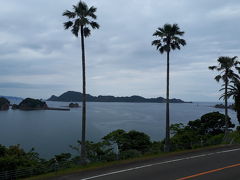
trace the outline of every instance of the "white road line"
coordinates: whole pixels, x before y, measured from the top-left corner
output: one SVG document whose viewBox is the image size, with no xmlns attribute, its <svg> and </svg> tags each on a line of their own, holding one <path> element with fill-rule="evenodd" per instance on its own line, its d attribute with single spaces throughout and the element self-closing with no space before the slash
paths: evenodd
<svg viewBox="0 0 240 180">
<path fill-rule="evenodd" d="M 98 175 L 85 178 L 79 180 L 88 180 L 97 178 L 111 175 L 120 173 L 134 170 L 139 169 L 140 169 L 153 166 L 164 164 L 175 162 L 186 160 L 193 159 L 201 157 L 210 156 L 216 154 L 227 153 L 231 152 L 238 151 L 240 150 L 240 148 L 236 148 L 238 149 L 234 149 L 221 151 L 210 153 L 204 154 L 193 156 L 182 158 L 166 161 L 161 162 L 157 163 L 149 164 L 141 166 L 139 166 L 131 168 L 120 170 Z"/>
</svg>

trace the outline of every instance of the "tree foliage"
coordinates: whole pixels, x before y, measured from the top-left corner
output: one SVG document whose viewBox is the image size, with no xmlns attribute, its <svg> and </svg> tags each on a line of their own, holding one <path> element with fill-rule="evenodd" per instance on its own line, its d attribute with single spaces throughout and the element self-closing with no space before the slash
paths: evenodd
<svg viewBox="0 0 240 180">
<path fill-rule="evenodd" d="M 63 13 L 63 16 L 66 16 L 69 20 L 64 23 L 64 28 L 67 29 L 71 28 L 72 33 L 77 37 L 79 36 L 79 33 L 82 27 L 84 37 L 86 37 L 90 36 L 91 32 L 90 27 L 94 29 L 98 29 L 100 27 L 98 23 L 95 21 L 97 17 L 95 14 L 95 13 L 97 9 L 93 6 L 92 6 L 89 8 L 87 4 L 85 2 L 81 1 L 76 5 L 73 5 L 73 11 L 67 10 Z"/>
<path fill-rule="evenodd" d="M 115 157 L 113 151 L 112 151 L 113 149 L 108 143 L 104 141 L 98 142 L 86 141 L 85 143 L 86 147 L 86 151 L 88 159 L 90 162 L 103 161 L 110 161 L 115 160 Z M 69 146 L 73 149 L 77 151 L 79 151 L 79 147 L 77 146 Z M 81 145 L 82 142 L 81 141 L 77 141 L 79 142 L 77 143 Z"/>
<path fill-rule="evenodd" d="M 170 130 L 171 128 L 172 136 L 171 141 L 173 150 L 176 149 L 191 149 L 195 147 L 207 145 L 209 145 L 209 142 L 214 141 L 214 137 L 216 136 L 215 141 L 217 138 L 219 143 L 219 139 L 224 133 L 225 125 L 225 115 L 222 114 L 218 112 L 212 112 L 204 115 L 199 119 L 193 121 L 189 121 L 187 125 L 185 126 L 182 124 L 175 124 L 171 125 Z M 229 128 L 233 128 L 236 126 L 231 122 L 230 117 L 227 117 L 228 121 L 228 126 Z"/>
<path fill-rule="evenodd" d="M 194 130 L 195 131 L 200 135 L 210 135 L 212 136 L 224 133 L 225 123 L 225 115 L 222 114 L 218 112 L 210 112 L 212 113 L 208 113 L 202 116 L 201 118 L 194 121 L 189 121 L 188 125 L 190 129 Z M 230 117 L 228 117 L 228 126 L 229 128 L 233 128 L 236 126 L 230 121 Z"/>
<path fill-rule="evenodd" d="M 172 24 L 174 25 L 168 24 L 166 24 L 162 27 L 160 27 L 154 32 L 153 37 L 154 35 L 157 39 L 153 41 L 152 40 L 152 45 L 157 47 L 156 48 L 160 53 L 169 52 L 172 50 L 179 49 L 180 51 L 181 46 L 185 46 L 186 45 L 186 41 L 180 37 L 184 35 L 184 31 L 180 31 L 178 24 Z"/>
<path fill-rule="evenodd" d="M 223 80 L 224 83 L 228 81 L 230 79 L 239 79 L 239 76 L 234 72 L 233 68 L 235 68 L 239 73 L 240 71 L 240 67 L 238 66 L 240 63 L 238 60 L 237 62 L 237 56 L 231 57 L 233 58 L 226 56 L 223 56 L 219 57 L 217 61 L 218 61 L 218 66 L 209 66 L 210 71 L 211 70 L 215 70 L 221 73 L 215 77 L 215 79 L 218 83 L 221 80 Z"/>
<path fill-rule="evenodd" d="M 121 152 L 122 152 L 134 149 L 142 153 L 145 153 L 149 148 L 151 144 L 150 137 L 144 133 L 132 130 L 133 131 L 126 132 L 123 130 L 119 129 L 110 133 L 104 137 L 103 136 L 103 140 L 111 144 L 115 143 L 117 144 L 120 151 Z"/>
<path fill-rule="evenodd" d="M 15 169 L 24 168 L 35 167 L 39 165 L 43 162 L 41 158 L 40 160 L 38 153 L 34 152 L 34 149 L 32 149 L 28 152 L 26 152 L 19 146 L 21 145 L 16 145 L 7 147 L 2 145 L 0 145 L 0 171 L 17 170 Z"/>
</svg>

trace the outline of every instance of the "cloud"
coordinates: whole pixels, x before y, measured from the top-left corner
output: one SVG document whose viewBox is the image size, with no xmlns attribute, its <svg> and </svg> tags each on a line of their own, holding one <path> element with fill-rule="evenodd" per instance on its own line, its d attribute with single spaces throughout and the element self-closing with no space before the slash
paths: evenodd
<svg viewBox="0 0 240 180">
<path fill-rule="evenodd" d="M 235 19 L 237 20 L 240 16 L 240 4 L 232 4 L 234 5 L 230 5 L 218 8 L 219 9 L 215 9 L 209 12 L 208 16 L 211 18 L 215 18 L 219 20 L 226 20 L 231 19 L 229 20 Z"/>
<path fill-rule="evenodd" d="M 33 84 L 23 83 L 11 82 L 7 82 L 5 83 L 0 83 L 0 89 L 2 88 L 6 89 L 10 88 L 8 89 L 45 89 L 46 87 L 51 88 L 58 88 L 62 86 L 60 85 L 54 84 L 56 85 L 48 84 Z"/>
<path fill-rule="evenodd" d="M 151 46 L 152 35 L 156 28 L 168 23 L 177 23 L 186 33 L 184 37 L 187 42 L 187 46 L 178 51 L 171 53 L 171 96 L 188 100 L 217 100 L 219 85 L 213 79 L 215 74 L 206 68 L 210 65 L 214 65 L 218 57 L 224 55 L 232 56 L 239 55 L 240 51 L 239 45 L 240 39 L 237 35 L 240 29 L 240 25 L 237 20 L 240 14 L 239 8 L 240 4 L 238 0 L 227 1 L 223 0 L 203 0 L 199 1 L 179 0 L 172 0 L 169 8 L 169 0 L 151 0 L 143 1 L 135 0 L 129 1 L 125 0 L 113 1 L 101 0 L 103 1 L 93 0 L 89 4 L 97 7 L 98 22 L 101 26 L 99 30 L 92 30 L 92 36 L 86 39 L 87 88 L 88 92 L 94 95 L 107 94 L 123 96 L 137 94 L 149 97 L 165 96 L 166 66 L 166 55 L 162 55 Z M 70 31 L 65 31 L 62 24 L 67 19 L 61 15 L 65 9 L 71 9 L 76 0 L 49 1 L 45 0 L 24 0 L 24 2 L 17 0 L 10 1 L 1 1 L 0 14 L 0 76 L 1 94 L 38 97 L 46 98 L 53 94 L 60 94 L 68 90 L 74 90 L 81 91 L 81 61 L 80 40 L 74 37 Z"/>
</svg>

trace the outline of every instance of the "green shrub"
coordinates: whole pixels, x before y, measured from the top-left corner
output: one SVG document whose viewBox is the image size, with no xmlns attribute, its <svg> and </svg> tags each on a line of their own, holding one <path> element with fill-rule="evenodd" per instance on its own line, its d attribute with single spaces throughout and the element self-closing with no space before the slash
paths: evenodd
<svg viewBox="0 0 240 180">
<path fill-rule="evenodd" d="M 123 130 L 119 129 L 108 134 L 104 137 L 102 138 L 105 142 L 109 144 L 114 144 L 115 142 L 118 146 L 120 152 L 126 151 L 134 149 L 139 151 L 142 153 L 148 152 L 151 146 L 151 142 L 150 138 L 147 134 L 133 130 L 128 132 L 126 132 Z"/>
<path fill-rule="evenodd" d="M 164 141 L 154 141 L 151 145 L 151 146 L 148 152 L 146 153 L 149 154 L 157 154 L 163 152 L 164 148 Z"/>
<path fill-rule="evenodd" d="M 205 146 L 216 145 L 221 144 L 223 142 L 224 134 L 218 134 L 220 135 L 216 135 L 208 138 L 206 142 Z"/>
<path fill-rule="evenodd" d="M 143 154 L 139 151 L 134 149 L 130 149 L 132 150 L 129 150 L 121 152 L 120 157 L 120 159 L 124 159 L 122 160 L 127 159 L 139 157 Z"/>
<path fill-rule="evenodd" d="M 0 145 L 0 171 L 4 171 L 15 170 L 21 168 L 25 168 L 34 167 L 42 163 L 43 161 L 39 158 L 37 153 L 33 151 L 35 150 L 33 148 L 30 152 L 25 152 L 21 147 L 20 149 L 20 145 L 16 145 L 8 147 L 6 147 L 2 145 Z"/>
<path fill-rule="evenodd" d="M 240 131 L 235 131 L 229 134 L 230 142 L 231 140 L 233 144 L 234 143 L 240 144 Z"/>
</svg>

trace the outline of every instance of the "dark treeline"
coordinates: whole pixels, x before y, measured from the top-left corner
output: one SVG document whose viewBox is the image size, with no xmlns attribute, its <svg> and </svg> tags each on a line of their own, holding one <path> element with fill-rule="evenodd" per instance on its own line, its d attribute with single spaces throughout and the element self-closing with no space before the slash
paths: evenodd
<svg viewBox="0 0 240 180">
<path fill-rule="evenodd" d="M 94 96 L 87 94 L 86 95 L 86 100 L 89 102 L 122 102 L 147 103 L 165 103 L 166 101 L 166 99 L 162 97 L 152 98 L 146 98 L 139 96 L 133 95 L 135 96 L 125 97 L 106 96 L 99 95 L 101 96 Z M 48 101 L 54 101 L 73 102 L 82 102 L 83 98 L 83 94 L 79 92 L 69 91 L 64 93 L 58 97 L 53 95 L 53 96 L 48 99 Z M 186 103 L 182 100 L 173 98 L 175 99 L 170 99 L 170 103 Z"/>
</svg>

